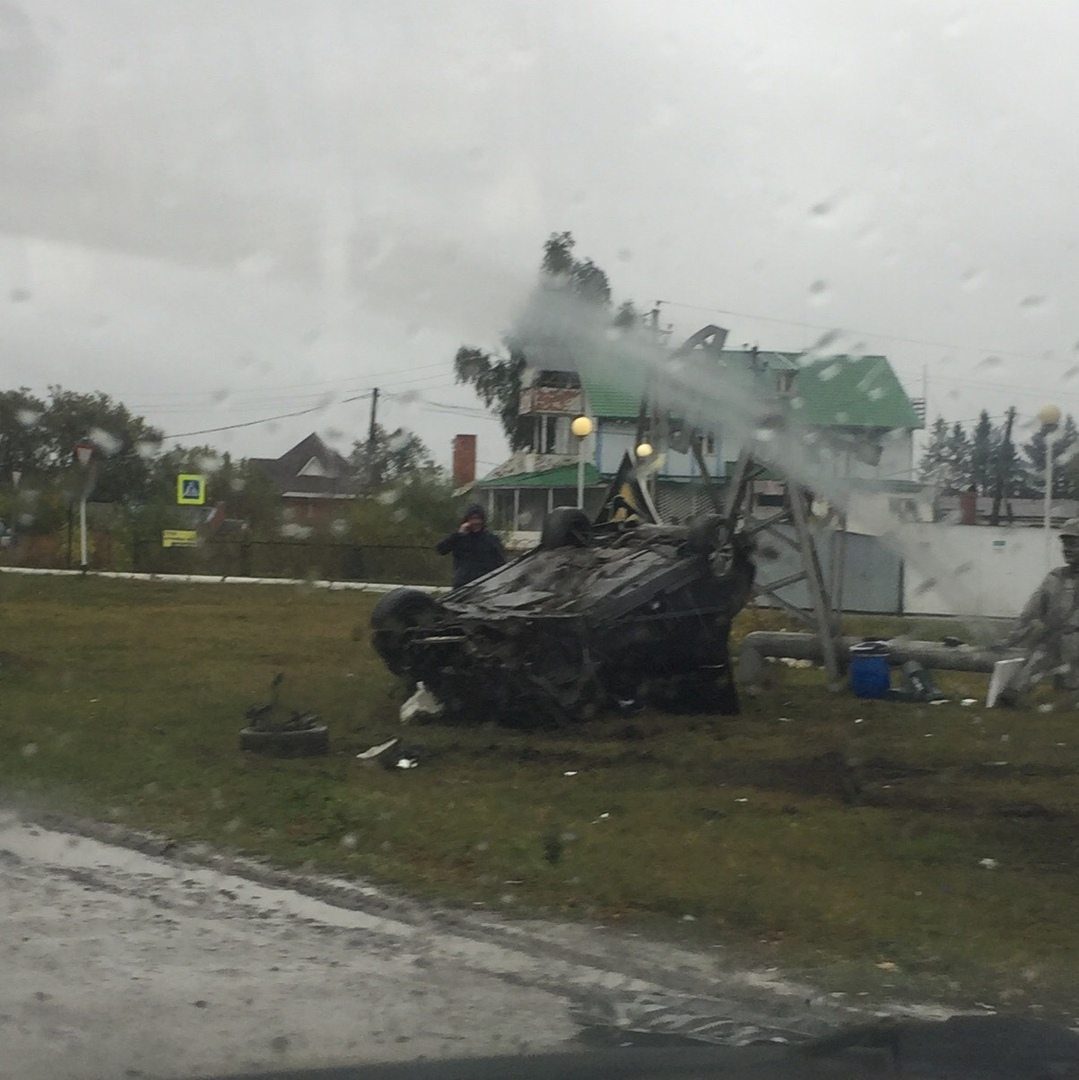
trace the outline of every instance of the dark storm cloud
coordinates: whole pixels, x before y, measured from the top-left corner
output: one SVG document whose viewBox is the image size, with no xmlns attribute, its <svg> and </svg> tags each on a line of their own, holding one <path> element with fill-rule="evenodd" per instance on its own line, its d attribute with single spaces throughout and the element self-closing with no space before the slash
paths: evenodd
<svg viewBox="0 0 1079 1080">
<path fill-rule="evenodd" d="M 34 329 L 69 327 L 51 377 L 64 379 L 92 354 L 94 380 L 123 396 L 135 373 L 119 358 L 132 351 L 138 310 L 153 309 L 161 337 L 185 347 L 191 378 L 212 385 L 231 374 L 221 361 L 255 341 L 268 377 L 296 366 L 291 351 L 316 319 L 324 347 L 305 360 L 325 380 L 449 359 L 460 340 L 495 344 L 528 286 L 547 232 L 567 228 L 611 275 L 617 297 L 667 300 L 765 317 L 668 307 L 681 332 L 721 320 L 737 339 L 786 348 L 809 344 L 823 326 L 870 331 L 866 345 L 889 354 L 909 383 L 928 365 L 935 407 L 951 415 L 1018 400 L 1028 412 L 1053 393 L 1065 408 L 1079 407 L 1079 389 L 1060 383 L 1079 332 L 1067 298 L 1075 291 L 1077 153 L 1066 122 L 1075 105 L 1076 18 L 1065 5 L 762 3 L 410 4 L 191 0 L 157 3 L 0 0 L 0 249 L 0 267 L 10 280 L 34 275 L 40 305 L 0 311 L 0 327 L 14 328 L 30 353 Z M 77 331 L 88 304 L 108 315 L 92 346 Z M 234 311 L 205 325 L 206 298 L 232 291 Z M 281 345 L 275 350 L 256 329 L 271 308 Z M 987 350 L 1006 357 L 1000 368 L 981 369 Z M 294 290 L 293 319 L 278 289 Z"/>
</svg>

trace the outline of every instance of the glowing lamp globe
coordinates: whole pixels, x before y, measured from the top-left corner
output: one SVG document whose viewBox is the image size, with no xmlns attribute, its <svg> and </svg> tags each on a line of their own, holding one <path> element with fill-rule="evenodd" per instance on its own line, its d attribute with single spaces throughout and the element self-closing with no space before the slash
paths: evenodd
<svg viewBox="0 0 1079 1080">
<path fill-rule="evenodd" d="M 1038 412 L 1037 417 L 1040 424 L 1046 428 L 1054 428 L 1059 425 L 1062 414 L 1060 408 L 1053 404 L 1047 404 Z"/>
</svg>

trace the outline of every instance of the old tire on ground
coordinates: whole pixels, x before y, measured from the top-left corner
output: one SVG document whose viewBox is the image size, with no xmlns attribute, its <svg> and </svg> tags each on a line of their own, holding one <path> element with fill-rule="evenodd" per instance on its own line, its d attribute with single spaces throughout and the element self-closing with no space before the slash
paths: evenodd
<svg viewBox="0 0 1079 1080">
<path fill-rule="evenodd" d="M 273 730 L 265 730 L 249 727 L 241 729 L 239 743 L 241 751 L 249 751 L 275 757 L 299 757 L 324 755 L 329 752 L 329 739 L 327 725 L 319 724 L 308 728 Z"/>
<path fill-rule="evenodd" d="M 372 643 L 376 651 L 393 674 L 404 675 L 404 651 L 405 637 L 408 631 L 433 619 L 440 611 L 438 603 L 428 594 L 417 589 L 399 588 L 380 596 L 371 613 Z"/>
<path fill-rule="evenodd" d="M 544 519 L 539 546 L 547 550 L 565 547 L 577 547 L 581 548 L 589 546 L 592 540 L 592 529 L 590 520 L 583 510 L 572 507 L 557 507 Z"/>
</svg>

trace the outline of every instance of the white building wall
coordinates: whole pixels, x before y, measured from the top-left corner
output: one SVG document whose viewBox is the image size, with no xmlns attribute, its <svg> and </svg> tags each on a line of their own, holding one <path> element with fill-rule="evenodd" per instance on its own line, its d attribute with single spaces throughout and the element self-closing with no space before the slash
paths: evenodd
<svg viewBox="0 0 1079 1080">
<path fill-rule="evenodd" d="M 626 452 L 634 453 L 636 441 L 636 426 L 635 422 L 600 420 L 596 438 L 597 451 L 594 462 L 601 473 L 606 474 L 616 472 Z M 660 447 L 664 455 L 664 463 L 659 472 L 660 477 L 681 478 L 695 478 L 701 475 L 695 456 L 691 453 L 680 454 Z M 705 456 L 706 463 L 713 476 L 723 474 L 719 464 L 722 460 L 720 439 L 716 437 L 714 441 L 714 453 Z"/>
</svg>

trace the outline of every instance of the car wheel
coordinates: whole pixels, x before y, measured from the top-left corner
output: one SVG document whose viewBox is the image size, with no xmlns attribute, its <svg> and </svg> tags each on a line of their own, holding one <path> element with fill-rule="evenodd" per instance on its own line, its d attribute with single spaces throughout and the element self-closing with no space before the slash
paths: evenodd
<svg viewBox="0 0 1079 1080">
<path fill-rule="evenodd" d="M 711 515 L 693 522 L 689 525 L 684 549 L 691 554 L 710 554 L 716 549 L 720 531 L 725 520 L 717 515 Z"/>
<path fill-rule="evenodd" d="M 581 509 L 570 507 L 560 507 L 554 509 L 544 520 L 540 541 L 540 548 L 553 549 L 565 547 L 588 547 L 592 540 L 592 526 L 588 517 Z"/>
<path fill-rule="evenodd" d="M 404 649 L 407 632 L 430 621 L 440 612 L 439 604 L 428 594 L 415 589 L 401 588 L 384 594 L 375 605 L 371 613 L 372 643 L 376 651 L 393 674 L 404 675 Z"/>
</svg>

